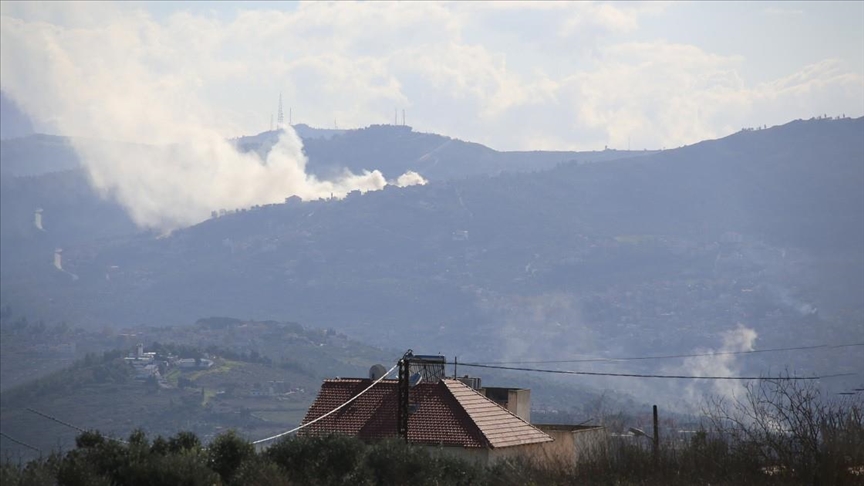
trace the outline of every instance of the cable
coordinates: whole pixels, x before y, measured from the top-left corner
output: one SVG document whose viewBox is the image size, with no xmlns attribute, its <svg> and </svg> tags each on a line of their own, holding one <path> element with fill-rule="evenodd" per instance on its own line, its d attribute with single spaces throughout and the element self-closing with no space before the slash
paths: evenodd
<svg viewBox="0 0 864 486">
<path fill-rule="evenodd" d="M 546 373 L 595 376 L 623 377 L 642 378 L 675 379 L 730 380 L 816 380 L 820 379 L 854 375 L 854 373 L 849 373 L 807 377 L 748 377 L 726 376 L 702 376 L 680 375 L 660 375 L 646 374 L 624 373 L 613 373 L 543 369 L 489 365 L 469 363 L 459 363 L 460 366 L 474 367 L 515 371 L 538 372 Z"/>
<path fill-rule="evenodd" d="M 76 430 L 83 433 L 88 431 L 86 430 L 48 415 L 28 407 L 26 410 L 43 417 L 58 423 L 65 426 Z"/>
<path fill-rule="evenodd" d="M 38 411 L 34 409 L 27 407 L 26 410 L 70 428 L 74 429 L 82 433 L 91 432 L 81 428 L 69 423 L 65 422 L 54 417 Z M 102 436 L 108 439 L 125 444 L 128 443 L 123 440 L 115 438 L 105 435 Z"/>
<path fill-rule="evenodd" d="M 42 452 L 40 449 L 18 440 L 0 431 L 0 436 L 4 437 L 13 442 L 30 449 L 35 451 L 41 454 Z"/>
<path fill-rule="evenodd" d="M 301 425 L 293 429 L 277 434 L 273 436 L 251 442 L 254 445 L 261 444 L 298 431 L 319 421 L 336 412 L 346 406 L 365 393 L 377 384 L 384 380 L 385 378 L 397 368 L 398 363 L 390 368 L 385 374 L 359 393 L 344 403 L 323 415 L 311 421 Z"/>
<path fill-rule="evenodd" d="M 829 349 L 849 347 L 859 347 L 864 346 L 864 342 L 852 344 L 830 345 L 826 344 L 810 346 L 805 346 L 781 348 L 773 348 L 758 350 L 721 352 L 686 354 L 637 357 L 599 358 L 592 358 L 565 360 L 518 361 L 479 362 L 475 364 L 486 364 L 490 365 L 509 364 L 538 364 L 571 363 L 608 362 L 623 361 L 628 361 L 681 358 L 718 356 L 763 353 L 784 351 L 807 350 L 825 348 Z"/>
</svg>

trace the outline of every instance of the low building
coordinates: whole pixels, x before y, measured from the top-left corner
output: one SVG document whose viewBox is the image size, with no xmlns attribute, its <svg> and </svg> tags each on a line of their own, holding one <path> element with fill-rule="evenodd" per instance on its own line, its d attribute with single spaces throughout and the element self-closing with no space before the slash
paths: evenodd
<svg viewBox="0 0 864 486">
<path fill-rule="evenodd" d="M 415 445 L 426 446 L 485 464 L 492 463 L 505 458 L 520 457 L 534 458 L 547 455 L 543 445 L 554 441 L 549 435 L 460 381 L 452 379 L 441 379 L 433 382 L 423 382 L 411 388 L 409 394 L 408 442 Z M 343 408 L 301 430 L 299 434 L 308 436 L 338 434 L 350 435 L 368 441 L 398 438 L 398 382 L 394 380 L 383 380 Z M 372 379 L 332 379 L 324 382 L 315 401 L 308 411 L 303 423 L 309 423 L 330 412 L 359 394 L 372 383 Z"/>
<path fill-rule="evenodd" d="M 609 445 L 608 436 L 605 427 L 589 425 L 534 424 L 536 427 L 549 435 L 554 439 L 553 443 L 544 445 L 545 458 L 557 463 L 572 463 L 601 457 L 606 452 Z"/>
<path fill-rule="evenodd" d="M 175 363 L 176 366 L 182 369 L 206 369 L 212 367 L 214 363 L 212 360 L 204 358 L 197 359 L 193 358 L 185 358 L 181 359 L 178 359 Z"/>
</svg>

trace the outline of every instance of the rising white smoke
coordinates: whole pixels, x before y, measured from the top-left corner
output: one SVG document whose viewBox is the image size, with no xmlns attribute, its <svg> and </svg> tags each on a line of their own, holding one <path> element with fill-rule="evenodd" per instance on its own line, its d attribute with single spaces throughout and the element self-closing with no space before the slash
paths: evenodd
<svg viewBox="0 0 864 486">
<path fill-rule="evenodd" d="M 138 14 L 119 14 L 104 25 L 73 28 L 42 22 L 30 22 L 4 15 L 0 21 L 0 87 L 32 117 L 43 121 L 62 135 L 74 136 L 73 146 L 89 174 L 93 186 L 105 196 L 117 199 L 140 227 L 169 230 L 203 221 L 212 211 L 281 202 L 293 194 L 305 200 L 343 196 L 356 189 L 362 192 L 382 189 L 388 183 L 378 170 L 357 175 L 348 173 L 334 180 L 320 180 L 307 173 L 301 140 L 292 129 L 287 127 L 264 160 L 255 152 L 241 153 L 225 137 L 233 128 L 227 117 L 199 102 L 195 94 L 207 88 L 206 79 L 177 62 L 177 53 L 184 45 L 164 45 L 159 24 Z M 416 173 L 407 173 L 396 180 L 399 186 L 426 182 Z"/>
<path fill-rule="evenodd" d="M 429 182 L 418 173 L 413 171 L 407 171 L 396 179 L 395 185 L 399 187 L 406 187 L 416 185 L 424 185 Z"/>
<path fill-rule="evenodd" d="M 710 355 L 686 358 L 679 370 L 693 376 L 708 376 L 731 377 L 740 376 L 740 364 L 737 355 L 727 353 L 733 353 L 753 351 L 758 335 L 756 331 L 739 323 L 736 329 L 724 332 L 722 336 L 723 341 L 721 346 L 717 349 L 697 349 L 693 354 L 705 353 Z M 687 399 L 692 403 L 696 403 L 702 400 L 706 392 L 728 397 L 735 395 L 741 388 L 741 382 L 730 380 L 713 380 L 711 384 L 711 390 L 705 390 L 703 383 L 695 382 L 688 384 L 686 391 Z"/>
</svg>

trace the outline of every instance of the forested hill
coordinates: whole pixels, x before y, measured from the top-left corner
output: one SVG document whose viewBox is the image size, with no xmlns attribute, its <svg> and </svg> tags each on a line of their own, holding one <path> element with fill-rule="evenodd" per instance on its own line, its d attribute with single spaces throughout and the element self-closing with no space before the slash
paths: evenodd
<svg viewBox="0 0 864 486">
<path fill-rule="evenodd" d="M 808 300 L 833 299 L 847 312 L 861 284 L 860 266 L 864 227 L 859 208 L 864 207 L 864 119 L 800 121 L 765 130 L 741 132 L 725 138 L 639 158 L 596 164 L 565 164 L 546 172 L 477 177 L 351 196 L 345 200 L 271 205 L 227 215 L 158 239 L 147 235 L 65 247 L 63 268 L 80 278 L 73 281 L 47 265 L 3 278 L 3 295 L 12 302 L 29 302 L 36 312 L 95 322 L 181 322 L 209 312 L 264 319 L 287 317 L 367 334 L 402 335 L 407 329 L 432 327 L 444 338 L 465 322 L 477 333 L 506 306 L 533 295 L 564 291 L 581 302 L 609 285 L 635 286 L 680 275 L 715 277 L 719 262 L 738 258 L 736 282 L 766 278 L 800 249 L 803 261 L 830 253 L 838 271 L 825 283 L 813 272 L 802 278 L 823 291 L 804 295 Z M 751 248 L 738 257 L 710 246 L 731 241 Z M 781 298 L 766 290 L 763 298 L 772 302 Z M 709 322 L 728 322 L 727 318 L 711 315 Z M 763 287 L 775 289 L 778 281 L 762 282 Z M 686 319 L 689 303 L 676 317 Z"/>
<path fill-rule="evenodd" d="M 597 162 L 646 155 L 655 151 L 606 150 L 581 152 L 569 151 L 498 151 L 480 144 L 429 133 L 415 132 L 409 126 L 378 125 L 352 130 L 322 130 L 299 125 L 294 128 L 303 139 L 305 152 L 309 159 L 308 169 L 315 175 L 325 178 L 341 175 L 345 169 L 357 173 L 367 170 L 379 170 L 389 179 L 394 179 L 408 170 L 416 171 L 429 180 L 434 181 L 478 175 L 493 175 L 502 172 L 528 172 L 549 169 L 560 163 L 575 161 L 582 162 Z M 276 143 L 279 131 L 269 131 L 254 136 L 238 138 L 235 143 L 243 150 L 254 150 L 264 154 Z"/>
</svg>

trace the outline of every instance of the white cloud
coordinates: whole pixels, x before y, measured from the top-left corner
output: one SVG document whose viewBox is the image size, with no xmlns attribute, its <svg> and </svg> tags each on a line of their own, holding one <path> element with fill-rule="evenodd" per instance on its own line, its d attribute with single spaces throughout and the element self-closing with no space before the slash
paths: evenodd
<svg viewBox="0 0 864 486">
<path fill-rule="evenodd" d="M 769 7 L 762 10 L 763 14 L 771 16 L 800 16 L 804 15 L 804 10 L 800 9 L 779 8 L 775 7 Z"/>
<path fill-rule="evenodd" d="M 74 16 L 77 37 L 96 36 L 104 42 L 118 42 L 145 59 L 144 67 L 162 86 L 160 93 L 193 91 L 196 96 L 170 100 L 205 118 L 223 135 L 232 136 L 266 130 L 279 92 L 294 110 L 294 120 L 320 126 L 356 127 L 391 121 L 393 107 L 406 108 L 409 122 L 419 129 L 481 142 L 499 149 L 625 148 L 629 138 L 636 148 L 672 147 L 721 136 L 753 124 L 774 124 L 819 113 L 864 115 L 864 81 L 854 67 L 832 61 L 811 66 L 770 83 L 751 84 L 741 75 L 745 53 L 719 54 L 694 45 L 638 37 L 643 23 L 678 7 L 655 3 L 515 2 L 444 3 L 316 3 L 301 4 L 294 10 L 246 10 L 231 18 L 179 12 L 159 21 L 117 5 L 107 13 L 91 5 L 4 8 L 4 15 L 49 20 Z M 91 62 L 124 64 L 124 49 L 115 49 L 118 55 Z M 99 22 L 86 22 L 87 12 L 99 16 Z M 105 28 L 114 23 L 124 28 Z"/>
</svg>

